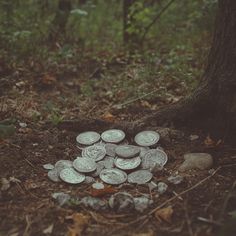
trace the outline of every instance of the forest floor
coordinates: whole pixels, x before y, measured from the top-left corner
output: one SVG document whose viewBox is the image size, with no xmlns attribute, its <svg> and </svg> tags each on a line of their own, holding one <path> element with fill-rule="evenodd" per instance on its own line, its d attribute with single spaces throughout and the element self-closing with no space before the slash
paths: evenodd
<svg viewBox="0 0 236 236">
<path fill-rule="evenodd" d="M 154 176 L 154 180 L 166 182 L 169 186 L 168 191 L 159 197 L 149 190 L 147 186 L 134 186 L 130 189 L 120 189 L 114 186 L 114 191 L 127 191 L 138 197 L 148 193 L 155 203 L 143 213 L 132 212 L 126 213 L 116 213 L 112 211 L 95 211 L 81 207 L 61 207 L 52 199 L 52 194 L 56 192 L 64 192 L 79 198 L 91 194 L 91 186 L 84 184 L 80 186 L 71 186 L 67 184 L 51 182 L 42 166 L 47 163 L 54 164 L 57 160 L 66 159 L 73 160 L 78 154 L 75 138 L 79 133 L 75 130 L 58 128 L 57 124 L 65 120 L 73 120 L 79 117 L 98 117 L 107 121 L 134 121 L 155 110 L 159 107 L 179 100 L 187 91 L 187 86 L 182 83 L 174 83 L 170 81 L 159 81 L 154 85 L 150 83 L 148 90 L 152 95 L 143 96 L 139 99 L 128 99 L 126 92 L 118 89 L 113 90 L 117 83 L 123 83 L 127 79 L 135 77 L 135 70 L 139 65 L 128 70 L 119 64 L 119 69 L 112 67 L 106 70 L 95 67 L 89 69 L 90 73 L 82 74 L 77 77 L 73 75 L 59 75 L 51 73 L 32 76 L 31 74 L 21 76 L 21 69 L 16 73 L 11 80 L 1 80 L 0 121 L 14 116 L 15 120 L 16 133 L 0 142 L 0 177 L 8 179 L 14 177 L 8 189 L 0 191 L 0 236 L 37 235 L 131 235 L 147 236 L 158 235 L 191 235 L 200 236 L 205 235 L 214 236 L 222 230 L 231 230 L 235 228 L 230 222 L 228 213 L 236 209 L 234 196 L 236 165 L 236 147 L 229 144 L 224 140 L 213 140 L 209 134 L 203 130 L 177 129 L 173 127 L 169 127 L 164 138 L 160 140 L 160 144 L 168 155 L 168 162 L 164 171 Z M 166 181 L 169 175 L 176 172 L 183 159 L 183 155 L 189 152 L 206 152 L 211 154 L 215 160 L 212 170 L 194 170 L 181 174 L 185 180 L 177 186 Z M 159 218 L 155 213 L 159 207 L 164 210 L 170 207 L 174 210 Z M 89 78 L 92 82 L 85 88 L 81 85 Z M 166 88 L 168 83 L 168 92 L 159 93 L 159 88 Z M 198 135 L 197 139 L 191 141 L 190 135 Z M 101 197 L 107 201 L 111 194 Z M 128 100 L 128 104 L 118 105 Z M 22 127 L 22 123 L 26 123 L 28 127 Z M 228 232 L 220 235 L 233 235 Z M 227 227 L 221 227 L 227 221 Z M 126 78 L 121 79 L 124 75 L 124 69 Z"/>
</svg>

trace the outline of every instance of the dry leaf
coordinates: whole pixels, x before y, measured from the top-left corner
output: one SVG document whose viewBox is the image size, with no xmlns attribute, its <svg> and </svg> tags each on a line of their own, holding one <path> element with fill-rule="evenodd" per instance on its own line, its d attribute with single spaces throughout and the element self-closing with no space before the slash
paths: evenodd
<svg viewBox="0 0 236 236">
<path fill-rule="evenodd" d="M 43 234 L 51 234 L 53 230 L 54 224 L 49 225 L 46 229 L 43 230 Z"/>
<path fill-rule="evenodd" d="M 207 147 L 211 147 L 214 146 L 215 142 L 211 139 L 209 135 L 208 135 L 204 141 L 204 143 Z"/>
<path fill-rule="evenodd" d="M 56 82 L 56 78 L 53 76 L 46 74 L 42 77 L 41 82 L 43 83 L 41 84 L 47 85 L 51 85 L 55 83 Z"/>
<path fill-rule="evenodd" d="M 89 222 L 90 217 L 81 213 L 74 213 L 72 216 L 72 217 L 74 224 L 72 228 L 69 228 L 69 230 L 67 234 L 67 236 L 82 236 L 83 234 L 84 229 L 86 228 Z"/>
<path fill-rule="evenodd" d="M 169 223 L 171 223 L 171 220 L 173 212 L 173 208 L 171 206 L 164 208 L 160 209 L 155 212 L 155 216 L 158 220 L 159 219 L 163 220 Z"/>
<path fill-rule="evenodd" d="M 114 187 L 110 186 L 106 186 L 102 189 L 94 189 L 92 188 L 90 192 L 90 195 L 94 197 L 101 197 L 108 194 L 116 193 L 117 191 Z"/>
<path fill-rule="evenodd" d="M 102 119 L 110 122 L 114 122 L 116 119 L 116 117 L 108 111 L 109 112 L 107 112 L 103 115 L 101 117 Z"/>
</svg>

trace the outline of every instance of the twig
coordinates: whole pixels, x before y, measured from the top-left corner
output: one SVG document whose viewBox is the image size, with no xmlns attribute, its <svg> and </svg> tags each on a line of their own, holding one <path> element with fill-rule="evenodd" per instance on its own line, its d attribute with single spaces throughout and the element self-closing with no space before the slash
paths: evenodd
<svg viewBox="0 0 236 236">
<path fill-rule="evenodd" d="M 149 216 L 153 214 L 159 209 L 166 205 L 167 204 L 171 202 L 177 198 L 178 198 L 188 192 L 196 188 L 208 180 L 216 174 L 222 167 L 221 166 L 219 167 L 210 175 L 200 181 L 194 185 L 178 194 L 175 196 L 167 200 L 152 210 L 148 213 Z"/>
<path fill-rule="evenodd" d="M 26 223 L 26 227 L 24 231 L 23 236 L 28 236 L 29 234 L 29 232 L 28 232 L 32 223 L 30 220 L 29 216 L 27 214 L 25 217 Z"/>
<path fill-rule="evenodd" d="M 220 222 L 205 218 L 201 217 L 197 217 L 198 220 L 203 222 L 215 225 L 220 226 L 222 225 Z"/>
<path fill-rule="evenodd" d="M 187 204 L 187 201 L 184 202 L 184 206 L 185 216 L 186 220 L 189 233 L 190 236 L 194 236 L 193 229 L 192 230 L 192 225 L 190 224 L 192 224 L 191 220 L 189 216 Z"/>
<path fill-rule="evenodd" d="M 146 26 L 142 37 L 141 38 L 141 42 L 143 42 L 147 34 L 150 29 L 160 17 L 169 7 L 175 0 L 170 0 L 161 10 L 152 21 L 150 24 Z"/>
<path fill-rule="evenodd" d="M 112 106 L 114 107 L 122 107 L 128 105 L 141 99 L 154 93 L 158 91 L 158 89 L 156 89 L 152 91 L 136 98 L 128 100 L 127 102 L 121 104 L 115 105 Z"/>
</svg>

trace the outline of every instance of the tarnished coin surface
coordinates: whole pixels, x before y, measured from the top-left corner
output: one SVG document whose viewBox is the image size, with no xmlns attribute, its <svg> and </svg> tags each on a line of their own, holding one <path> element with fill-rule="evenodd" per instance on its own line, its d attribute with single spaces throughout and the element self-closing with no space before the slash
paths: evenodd
<svg viewBox="0 0 236 236">
<path fill-rule="evenodd" d="M 150 148 L 148 147 L 140 147 L 141 153 L 140 151 L 139 157 L 140 155 L 141 159 L 144 157 L 148 150 L 150 150 Z"/>
<path fill-rule="evenodd" d="M 142 159 L 142 165 L 141 165 L 143 169 L 151 169 L 155 167 L 156 165 L 163 166 L 165 165 L 168 159 L 167 154 L 165 152 L 158 149 L 150 149 L 144 156 Z"/>
<path fill-rule="evenodd" d="M 104 131 L 101 135 L 102 140 L 108 143 L 118 143 L 122 141 L 125 137 L 125 133 L 121 130 L 115 129 L 109 129 L 111 130 Z"/>
<path fill-rule="evenodd" d="M 62 170 L 66 168 L 72 167 L 73 166 L 73 162 L 69 160 L 60 160 L 55 163 L 55 167 L 58 171 L 60 174 L 61 170 Z"/>
<path fill-rule="evenodd" d="M 73 167 L 79 172 L 83 173 L 87 173 L 92 172 L 96 170 L 96 163 L 93 159 L 89 158 L 82 157 L 78 157 L 74 160 L 73 165 Z"/>
<path fill-rule="evenodd" d="M 147 170 L 138 170 L 133 172 L 128 175 L 128 181 L 129 183 L 144 184 L 148 182 L 152 179 L 153 176 L 151 172 Z"/>
<path fill-rule="evenodd" d="M 49 170 L 48 174 L 47 174 L 49 179 L 54 182 L 60 182 L 59 173 L 57 169 L 55 168 L 51 170 Z"/>
<path fill-rule="evenodd" d="M 112 143 L 108 143 L 105 145 L 106 153 L 107 155 L 113 157 L 115 157 L 116 153 L 115 152 L 116 147 L 117 149 L 117 145 Z"/>
<path fill-rule="evenodd" d="M 100 174 L 100 179 L 104 182 L 108 184 L 115 185 L 121 184 L 125 182 L 127 179 L 127 175 L 124 171 L 114 168 L 110 169 L 103 169 Z"/>
<path fill-rule="evenodd" d="M 82 157 L 85 157 L 93 159 L 94 161 L 98 161 L 103 159 L 104 158 L 106 154 L 106 150 L 104 146 L 100 145 L 92 145 L 87 147 L 82 150 Z"/>
<path fill-rule="evenodd" d="M 100 134 L 96 132 L 92 131 L 89 131 L 81 133 L 76 137 L 76 141 L 80 144 L 85 145 L 91 145 L 99 141 L 100 139 Z"/>
<path fill-rule="evenodd" d="M 85 175 L 77 172 L 74 168 L 67 168 L 63 169 L 60 173 L 60 177 L 64 182 L 72 184 L 77 184 L 82 183 L 85 179 Z"/>
<path fill-rule="evenodd" d="M 138 155 L 138 157 L 135 157 L 127 159 L 120 158 L 116 158 L 115 162 L 115 166 L 119 168 L 120 169 L 125 170 L 129 170 L 137 168 L 140 164 L 141 163 L 141 159 Z"/>
<path fill-rule="evenodd" d="M 114 160 L 116 159 L 110 156 L 106 156 L 103 160 L 98 162 L 99 163 L 103 165 L 106 169 L 109 169 L 114 167 Z"/>
<path fill-rule="evenodd" d="M 116 153 L 119 157 L 124 158 L 131 158 L 139 155 L 140 151 L 140 148 L 136 146 L 132 145 L 119 145 L 121 146 L 117 146 L 117 148 L 115 150 Z"/>
<path fill-rule="evenodd" d="M 135 139 L 135 141 L 138 145 L 146 147 L 146 146 L 150 146 L 154 145 L 159 141 L 160 137 L 160 136 L 157 132 L 153 131 L 143 131 L 139 133 L 135 136 L 134 141 Z"/>
</svg>

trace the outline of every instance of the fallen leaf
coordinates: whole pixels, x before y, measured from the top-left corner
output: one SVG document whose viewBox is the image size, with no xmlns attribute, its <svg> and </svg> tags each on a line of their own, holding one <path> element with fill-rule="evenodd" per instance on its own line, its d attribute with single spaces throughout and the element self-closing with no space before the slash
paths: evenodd
<svg viewBox="0 0 236 236">
<path fill-rule="evenodd" d="M 85 215 L 81 213 L 74 213 L 72 216 L 72 217 L 74 224 L 72 228 L 69 228 L 69 230 L 67 234 L 67 236 L 82 236 L 83 234 L 84 229 L 86 228 L 89 222 L 90 218 L 88 215 Z"/>
<path fill-rule="evenodd" d="M 209 135 L 208 135 L 204 141 L 205 146 L 210 147 L 214 146 L 215 142 L 213 141 Z"/>
<path fill-rule="evenodd" d="M 41 79 L 41 83 L 45 85 L 51 85 L 55 83 L 56 82 L 56 78 L 55 77 L 48 74 L 45 74 Z"/>
<path fill-rule="evenodd" d="M 155 216 L 158 220 L 159 219 L 163 220 L 169 223 L 171 223 L 171 220 L 173 212 L 173 208 L 171 206 L 164 208 L 160 209 L 155 212 Z"/>
<path fill-rule="evenodd" d="M 100 197 L 104 196 L 108 194 L 116 193 L 117 191 L 118 190 L 111 186 L 106 186 L 102 189 L 95 189 L 93 187 L 90 191 L 90 195 L 94 197 Z"/>
<path fill-rule="evenodd" d="M 1 191 L 5 191 L 10 188 L 10 181 L 9 181 L 5 178 L 1 178 Z"/>
<path fill-rule="evenodd" d="M 107 112 L 103 115 L 101 117 L 102 119 L 110 122 L 114 122 L 116 119 L 116 117 L 108 111 L 109 112 Z"/>
<path fill-rule="evenodd" d="M 45 229 L 43 230 L 43 234 L 51 234 L 53 230 L 54 225 L 52 224 L 50 225 Z"/>
</svg>

